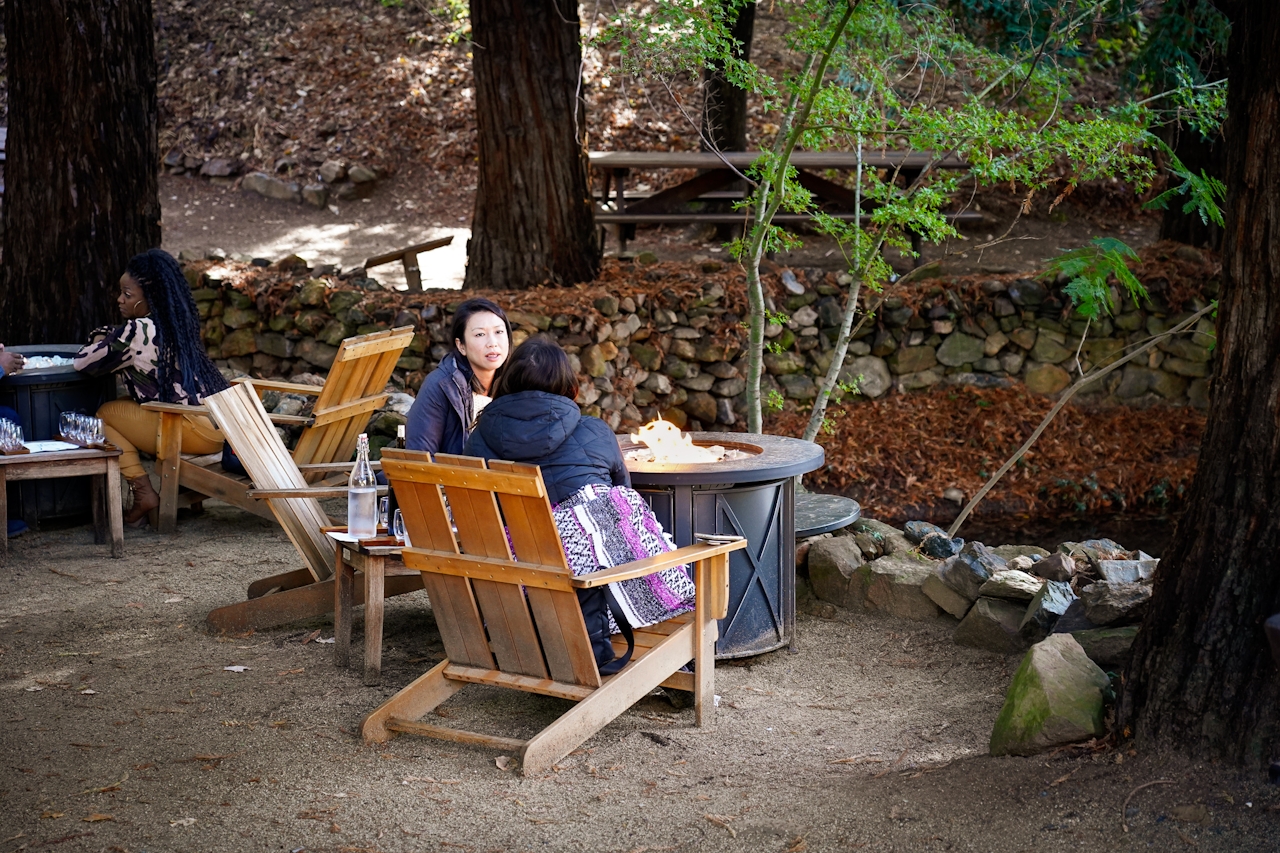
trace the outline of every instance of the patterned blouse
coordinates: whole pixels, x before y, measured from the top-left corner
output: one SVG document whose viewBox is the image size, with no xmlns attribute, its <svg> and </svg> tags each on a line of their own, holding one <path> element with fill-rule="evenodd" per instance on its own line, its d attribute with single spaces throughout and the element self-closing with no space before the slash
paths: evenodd
<svg viewBox="0 0 1280 853">
<path fill-rule="evenodd" d="M 92 376 L 99 376 L 114 372 L 120 373 L 132 399 L 138 403 L 162 400 L 157 367 L 159 352 L 155 322 L 148 317 L 132 319 L 118 327 L 100 327 L 91 333 L 89 342 L 75 355 L 74 366 L 76 370 Z M 201 401 L 197 394 L 189 392 L 175 381 L 172 402 L 198 406 Z"/>
</svg>

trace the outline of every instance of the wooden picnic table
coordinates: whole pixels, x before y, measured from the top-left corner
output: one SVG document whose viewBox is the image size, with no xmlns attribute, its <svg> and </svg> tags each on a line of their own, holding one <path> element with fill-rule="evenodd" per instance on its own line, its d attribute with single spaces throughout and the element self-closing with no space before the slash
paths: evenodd
<svg viewBox="0 0 1280 853">
<path fill-rule="evenodd" d="M 744 222 L 745 214 L 742 210 L 705 211 L 689 209 L 692 203 L 731 202 L 744 197 L 739 173 L 758 159 L 759 151 L 710 152 L 618 151 L 589 152 L 589 164 L 605 173 L 600 200 L 604 205 L 612 200 L 613 208 L 600 207 L 596 213 L 596 223 L 620 225 L 619 240 L 623 250 L 636 224 L 675 224 L 697 222 L 732 224 Z M 854 171 L 859 165 L 859 153 L 847 151 L 793 153 L 790 163 L 798 170 L 798 180 L 831 215 L 848 220 L 857 216 L 858 200 L 854 190 L 816 174 L 828 170 Z M 966 169 L 967 162 L 952 156 L 939 159 L 929 152 L 862 150 L 862 167 L 869 170 L 887 170 L 902 177 L 909 185 L 927 168 Z M 633 170 L 669 170 L 696 169 L 698 174 L 672 187 L 653 193 L 626 193 L 626 179 Z M 808 214 L 777 213 L 773 220 L 779 224 L 809 221 Z M 948 215 L 954 221 L 981 221 L 981 213 L 969 212 Z M 863 200 L 862 211 L 869 211 L 869 205 Z"/>
</svg>

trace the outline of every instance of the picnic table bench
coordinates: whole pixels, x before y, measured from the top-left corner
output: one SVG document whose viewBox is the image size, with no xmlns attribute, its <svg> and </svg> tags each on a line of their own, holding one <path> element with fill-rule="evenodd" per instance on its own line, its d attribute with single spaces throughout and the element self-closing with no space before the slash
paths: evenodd
<svg viewBox="0 0 1280 853">
<path fill-rule="evenodd" d="M 604 172 L 596 218 L 598 225 L 619 225 L 619 247 L 625 250 L 626 241 L 634 236 L 635 224 L 677 224 L 701 222 L 716 224 L 742 224 L 746 214 L 740 210 L 693 210 L 690 205 L 741 200 L 744 190 L 732 188 L 741 179 L 738 173 L 759 159 L 759 151 L 705 152 L 683 152 L 597 151 L 588 153 L 591 166 Z M 832 216 L 843 219 L 854 219 L 858 205 L 855 191 L 816 173 L 827 170 L 855 171 L 859 162 L 858 152 L 839 151 L 833 152 L 795 152 L 790 162 L 798 170 L 798 180 Z M 861 162 L 864 170 L 889 170 L 902 176 L 909 185 L 927 168 L 962 169 L 968 164 L 955 156 L 938 159 L 928 152 L 862 151 Z M 626 191 L 626 180 L 633 170 L 668 170 L 697 169 L 699 174 L 674 186 L 655 193 Z M 977 223 L 983 220 L 982 213 L 967 211 L 947 214 L 949 221 Z M 781 224 L 811 221 L 809 214 L 777 213 L 773 221 Z M 864 199 L 862 217 L 867 219 L 869 206 Z M 919 236 L 913 235 L 913 247 L 918 252 Z"/>
</svg>

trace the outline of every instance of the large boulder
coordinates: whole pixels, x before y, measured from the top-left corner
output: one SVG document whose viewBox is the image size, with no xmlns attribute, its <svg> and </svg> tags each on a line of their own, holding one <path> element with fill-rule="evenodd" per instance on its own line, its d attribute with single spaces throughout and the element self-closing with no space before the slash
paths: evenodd
<svg viewBox="0 0 1280 853">
<path fill-rule="evenodd" d="M 936 354 L 937 361 L 952 368 L 968 363 L 972 363 L 984 357 L 985 353 L 985 344 L 983 340 L 960 332 L 953 332 L 943 341 Z"/>
<path fill-rule="evenodd" d="M 1099 736 L 1104 732 L 1104 694 L 1109 685 L 1105 673 L 1090 659 L 1077 641 L 1070 634 L 1054 634 L 1030 649 L 1015 674 L 991 735 L 990 750 L 991 755 L 1032 755 L 1060 745 Z"/>
<path fill-rule="evenodd" d="M 994 598 L 979 598 L 965 616 L 955 631 L 954 638 L 956 644 L 1004 654 L 1018 653 L 1028 646 L 1018 631 L 1025 610 L 1025 605 Z"/>
<path fill-rule="evenodd" d="M 936 618 L 939 614 L 939 608 L 921 589 L 923 583 L 932 574 L 933 564 L 903 554 L 885 556 L 864 565 L 860 570 L 866 580 L 863 589 L 866 609 L 879 611 L 903 618 L 921 621 Z"/>
<path fill-rule="evenodd" d="M 1118 583 L 1103 581 L 1085 586 L 1081 591 L 1080 597 L 1084 604 L 1086 617 L 1097 626 L 1134 623 L 1140 621 L 1145 612 L 1146 606 L 1152 595 L 1152 587 L 1146 583 Z"/>
<path fill-rule="evenodd" d="M 810 582 L 816 597 L 836 605 L 852 609 L 862 609 L 864 601 L 865 580 L 863 575 L 858 571 L 864 563 L 863 553 L 853 537 L 841 536 L 814 542 L 808 553 L 808 566 Z"/>
</svg>

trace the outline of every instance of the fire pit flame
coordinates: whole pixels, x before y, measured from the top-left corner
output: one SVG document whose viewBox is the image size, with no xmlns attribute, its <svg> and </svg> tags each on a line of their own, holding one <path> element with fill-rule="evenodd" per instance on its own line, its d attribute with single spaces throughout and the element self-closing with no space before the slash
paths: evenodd
<svg viewBox="0 0 1280 853">
<path fill-rule="evenodd" d="M 635 461 L 665 463 L 713 463 L 742 454 L 738 451 L 728 450 L 718 445 L 706 447 L 694 444 L 692 438 L 670 422 L 659 418 L 639 428 L 638 432 L 631 435 L 633 441 L 648 448 L 630 451 L 626 457 Z"/>
</svg>

